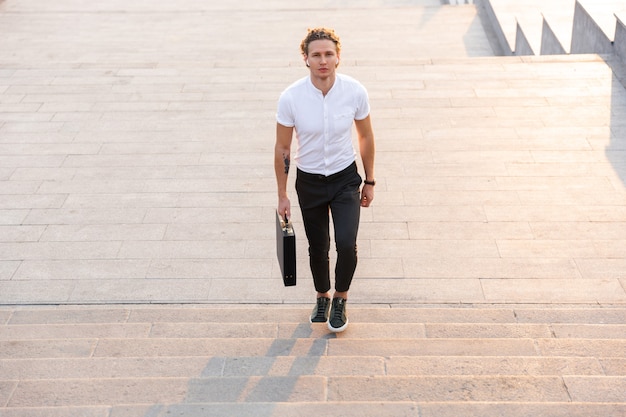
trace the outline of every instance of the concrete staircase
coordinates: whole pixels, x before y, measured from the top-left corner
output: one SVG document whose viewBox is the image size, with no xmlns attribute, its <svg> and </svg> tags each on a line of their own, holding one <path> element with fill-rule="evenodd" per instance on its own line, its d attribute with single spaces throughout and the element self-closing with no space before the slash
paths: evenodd
<svg viewBox="0 0 626 417">
<path fill-rule="evenodd" d="M 561 305 L 505 306 L 355 306 L 350 309 L 351 326 L 344 334 L 330 335 L 323 325 L 308 325 L 309 306 L 230 305 L 226 306 L 148 306 L 68 307 L 0 310 L 0 414 L 4 417 L 28 416 L 137 417 L 185 416 L 240 417 L 297 417 L 323 414 L 337 416 L 390 416 L 451 417 L 455 416 L 514 417 L 530 415 L 576 417 L 626 415 L 624 370 L 626 366 L 626 306 L 565 306 Z"/>
<path fill-rule="evenodd" d="M 626 56 L 626 28 L 625 24 L 626 4 L 620 0 L 554 0 L 549 2 L 536 0 L 520 2 L 505 0 L 481 0 L 480 4 L 493 26 L 504 55 L 528 55 L 583 54 L 593 53 L 602 54 L 615 54 L 623 60 Z"/>
</svg>

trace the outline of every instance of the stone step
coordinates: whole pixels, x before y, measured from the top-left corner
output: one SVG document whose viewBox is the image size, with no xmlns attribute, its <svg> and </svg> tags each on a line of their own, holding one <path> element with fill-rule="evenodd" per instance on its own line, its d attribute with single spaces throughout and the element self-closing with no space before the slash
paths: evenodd
<svg viewBox="0 0 626 417">
<path fill-rule="evenodd" d="M 204 417 L 208 415 L 212 417 L 296 417 L 319 415 L 317 414 L 347 417 L 455 417 L 462 415 L 469 415 L 485 417 L 524 417 L 542 415 L 557 417 L 621 416 L 625 414 L 624 406 L 600 403 L 591 404 L 575 403 L 522 403 L 518 402 L 500 403 L 468 403 L 467 401 L 438 403 L 405 401 L 399 402 L 342 402 L 312 403 L 262 402 L 195 404 L 190 403 L 173 405 L 163 404 L 151 406 L 143 405 L 135 406 L 131 405 L 116 407 L 64 407 L 52 408 L 48 407 L 15 409 L 4 413 L 3 417 L 145 417 L 163 417 L 167 416 Z"/>
<path fill-rule="evenodd" d="M 487 402 L 498 401 L 503 402 L 580 403 L 593 402 L 609 404 L 623 402 L 623 393 L 626 386 L 626 377 L 480 376 L 320 376 L 283 376 L 191 378 L 166 378 L 134 379 L 124 378 L 102 379 L 29 380 L 21 381 L 13 387 L 7 408 L 34 406 L 55 406 L 59 407 L 116 404 L 222 403 L 253 402 L 332 402 L 339 401 L 354 402 L 401 402 L 405 401 L 426 402 Z"/>
<path fill-rule="evenodd" d="M 28 308 L 24 307 L 0 307 L 0 324 L 5 332 L 13 326 L 98 324 L 105 325 L 135 325 L 145 323 L 145 325 L 174 323 L 184 325 L 190 323 L 297 323 L 306 322 L 311 309 L 309 305 L 288 305 L 284 304 L 266 305 L 251 304 L 170 306 L 166 305 L 139 305 L 121 306 L 60 306 L 52 308 L 45 306 Z M 594 325 L 620 325 L 626 323 L 626 307 L 622 304 L 599 306 L 574 304 L 570 305 L 486 305 L 465 305 L 457 307 L 450 305 L 429 306 L 425 305 L 385 305 L 373 306 L 351 303 L 348 308 L 356 323 L 517 323 Z"/>
<path fill-rule="evenodd" d="M 559 305 L 453 306 L 392 306 L 356 305 L 350 308 L 351 325 L 344 333 L 330 334 L 323 324 L 310 325 L 307 320 L 310 306 L 298 305 L 248 305 L 162 306 L 0 307 L 0 403 L 3 417 L 70 415 L 120 417 L 181 415 L 244 415 L 269 409 L 267 416 L 306 415 L 313 410 L 335 409 L 341 415 L 382 416 L 475 413 L 486 416 L 521 416 L 533 410 L 579 413 L 622 413 L 626 408 L 622 394 L 626 388 L 626 310 L 624 306 Z"/>
<path fill-rule="evenodd" d="M 623 371 L 626 360 L 623 355 L 616 357 L 564 356 L 459 356 L 451 354 L 445 355 L 443 351 L 434 355 L 425 355 L 421 351 L 409 356 L 361 356 L 335 355 L 301 356 L 293 355 L 271 356 L 201 356 L 207 352 L 195 352 L 195 356 L 90 357 L 56 358 L 0 358 L 3 369 L 2 380 L 112 379 L 117 378 L 139 379 L 160 378 L 241 377 L 264 376 L 287 377 L 297 372 L 325 376 L 472 376 L 598 376 L 624 377 Z"/>
</svg>

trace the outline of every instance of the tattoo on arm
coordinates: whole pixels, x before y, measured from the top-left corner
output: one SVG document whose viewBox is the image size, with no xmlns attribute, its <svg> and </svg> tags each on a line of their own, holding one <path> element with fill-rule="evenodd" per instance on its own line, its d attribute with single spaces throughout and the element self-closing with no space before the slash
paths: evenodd
<svg viewBox="0 0 626 417">
<path fill-rule="evenodd" d="M 284 173 L 287 174 L 289 173 L 290 165 L 290 160 L 289 155 L 285 154 L 283 154 L 284 162 Z"/>
</svg>

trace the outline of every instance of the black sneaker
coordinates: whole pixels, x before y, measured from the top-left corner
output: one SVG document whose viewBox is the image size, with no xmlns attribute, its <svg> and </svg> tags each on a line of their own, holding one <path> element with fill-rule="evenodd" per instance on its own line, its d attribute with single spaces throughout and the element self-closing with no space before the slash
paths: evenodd
<svg viewBox="0 0 626 417">
<path fill-rule="evenodd" d="M 332 299 L 332 306 L 330 314 L 330 318 L 328 322 L 328 327 L 330 331 L 335 332 L 341 332 L 345 330 L 348 324 L 348 319 L 346 313 L 346 300 L 340 297 Z"/>
<path fill-rule="evenodd" d="M 316 306 L 314 308 L 312 313 L 310 317 L 310 323 L 324 323 L 328 321 L 330 306 L 330 299 L 325 297 L 318 297 Z"/>
</svg>

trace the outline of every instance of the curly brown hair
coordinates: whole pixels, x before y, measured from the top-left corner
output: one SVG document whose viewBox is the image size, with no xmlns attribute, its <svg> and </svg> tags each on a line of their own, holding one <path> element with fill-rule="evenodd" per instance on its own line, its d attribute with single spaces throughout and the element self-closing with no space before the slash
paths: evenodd
<svg viewBox="0 0 626 417">
<path fill-rule="evenodd" d="M 318 28 L 308 29 L 308 33 L 306 37 L 302 40 L 300 47 L 302 55 L 306 56 L 308 53 L 309 44 L 313 41 L 323 39 L 330 40 L 335 43 L 337 53 L 340 53 L 341 45 L 339 37 L 334 31 L 335 30 L 328 28 L 320 27 Z"/>
</svg>

